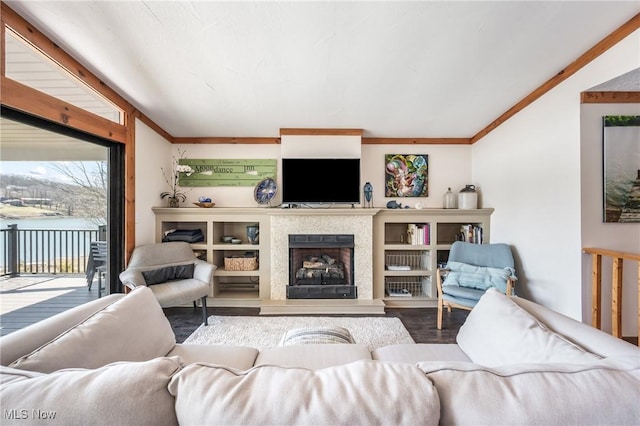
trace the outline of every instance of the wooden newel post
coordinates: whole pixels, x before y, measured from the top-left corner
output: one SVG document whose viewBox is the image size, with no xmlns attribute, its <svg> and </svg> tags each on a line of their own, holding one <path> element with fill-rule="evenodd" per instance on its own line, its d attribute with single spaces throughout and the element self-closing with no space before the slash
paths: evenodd
<svg viewBox="0 0 640 426">
<path fill-rule="evenodd" d="M 612 284 L 612 335 L 616 337 L 622 337 L 622 282 L 623 284 L 622 278 L 623 258 L 617 257 L 613 259 Z"/>
<path fill-rule="evenodd" d="M 602 312 L 601 314 L 602 292 L 602 255 L 593 253 L 592 256 L 592 326 L 601 330 L 601 320 Z"/>
</svg>

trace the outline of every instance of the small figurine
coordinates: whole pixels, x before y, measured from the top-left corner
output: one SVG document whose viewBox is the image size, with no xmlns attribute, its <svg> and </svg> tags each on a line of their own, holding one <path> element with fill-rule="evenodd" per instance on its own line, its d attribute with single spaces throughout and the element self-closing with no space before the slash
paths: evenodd
<svg viewBox="0 0 640 426">
<path fill-rule="evenodd" d="M 386 207 L 390 209 L 396 209 L 409 208 L 409 206 L 402 206 L 402 204 L 394 200 L 392 200 L 387 203 Z"/>
</svg>

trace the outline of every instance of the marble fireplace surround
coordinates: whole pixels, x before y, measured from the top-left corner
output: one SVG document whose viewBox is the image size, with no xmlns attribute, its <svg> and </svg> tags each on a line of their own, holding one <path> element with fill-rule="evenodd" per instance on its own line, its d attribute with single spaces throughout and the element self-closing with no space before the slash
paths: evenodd
<svg viewBox="0 0 640 426">
<path fill-rule="evenodd" d="M 357 300 L 373 300 L 373 217 L 379 209 L 324 209 L 302 208 L 298 209 L 284 209 L 276 211 L 269 211 L 270 218 L 271 274 L 270 296 L 271 300 L 286 300 L 286 287 L 289 281 L 289 234 L 354 234 L 354 283 L 357 287 Z"/>
</svg>

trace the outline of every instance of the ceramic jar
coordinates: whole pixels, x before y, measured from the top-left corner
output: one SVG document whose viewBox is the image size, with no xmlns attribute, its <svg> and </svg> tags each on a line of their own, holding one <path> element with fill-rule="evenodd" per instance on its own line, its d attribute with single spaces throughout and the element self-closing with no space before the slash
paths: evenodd
<svg viewBox="0 0 640 426">
<path fill-rule="evenodd" d="M 457 208 L 457 199 L 456 194 L 454 194 L 451 190 L 451 188 L 448 188 L 447 192 L 444 194 L 443 199 L 443 208 L 446 209 L 453 209 Z"/>
<path fill-rule="evenodd" d="M 259 226 L 257 225 L 251 225 L 246 227 L 247 235 L 247 239 L 249 243 L 255 245 L 259 244 Z"/>
<path fill-rule="evenodd" d="M 477 209 L 477 194 L 476 190 L 475 185 L 467 185 L 458 193 L 458 209 Z"/>
</svg>

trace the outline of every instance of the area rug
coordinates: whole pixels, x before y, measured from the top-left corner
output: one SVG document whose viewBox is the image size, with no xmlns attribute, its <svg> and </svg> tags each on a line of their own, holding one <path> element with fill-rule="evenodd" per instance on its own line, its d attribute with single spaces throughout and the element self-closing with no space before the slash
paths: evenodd
<svg viewBox="0 0 640 426">
<path fill-rule="evenodd" d="M 348 329 L 356 343 L 367 345 L 369 350 L 392 344 L 415 343 L 407 330 L 398 318 L 378 317 L 311 317 L 289 316 L 210 316 L 206 327 L 201 325 L 195 332 L 186 339 L 183 343 L 196 344 L 214 344 L 235 345 L 253 347 L 261 350 L 272 347 L 277 347 L 285 332 L 291 329 L 308 327 L 340 326 Z"/>
</svg>

